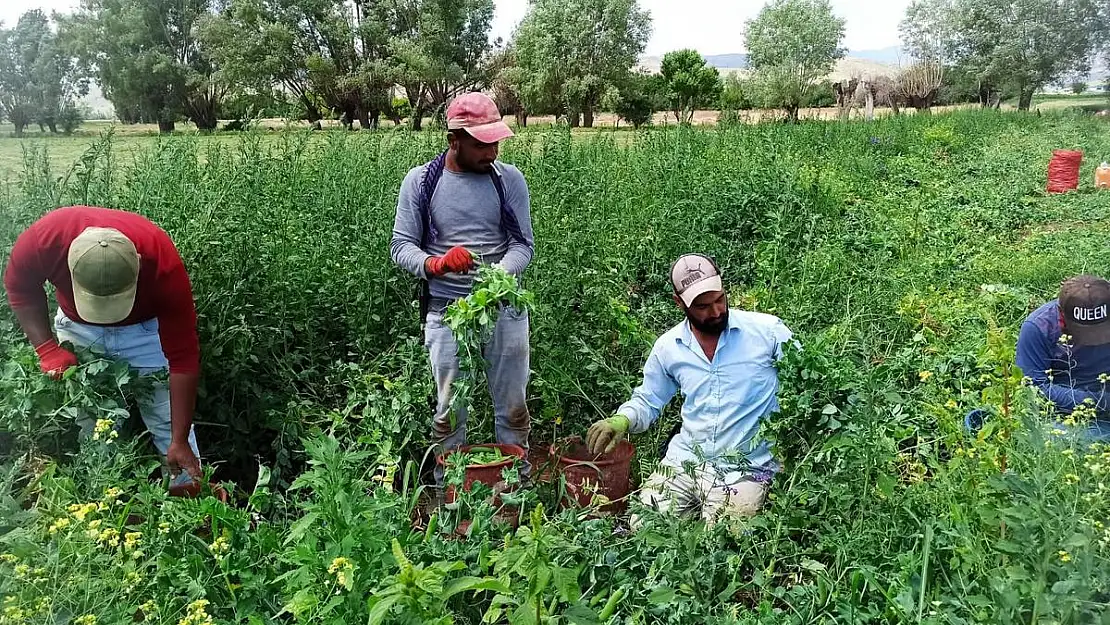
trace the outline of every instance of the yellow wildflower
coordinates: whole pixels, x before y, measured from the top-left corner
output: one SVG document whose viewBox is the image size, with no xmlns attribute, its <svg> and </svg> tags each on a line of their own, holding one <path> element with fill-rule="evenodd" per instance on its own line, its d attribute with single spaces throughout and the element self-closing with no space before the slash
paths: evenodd
<svg viewBox="0 0 1110 625">
<path fill-rule="evenodd" d="M 12 563 L 17 562 L 19 558 L 13 554 L 9 553 L 0 554 L 0 561 L 7 563 Z"/>
<path fill-rule="evenodd" d="M 87 614 L 76 619 L 72 622 L 76 625 L 96 625 L 98 620 L 96 616 L 91 614 Z"/>
<path fill-rule="evenodd" d="M 170 530 L 170 524 L 167 522 L 161 522 L 159 525 L 159 534 L 164 535 L 168 534 Z"/>
<path fill-rule="evenodd" d="M 1058 551 L 1058 556 L 1061 562 L 1070 562 L 1072 558 L 1068 552 L 1064 550 Z"/>
<path fill-rule="evenodd" d="M 121 489 L 115 487 L 111 487 L 106 490 L 105 495 L 105 500 L 118 500 L 122 493 Z"/>
<path fill-rule="evenodd" d="M 222 559 L 231 549 L 230 540 L 226 531 L 215 539 L 213 543 L 209 545 L 209 549 L 217 559 Z"/>
<path fill-rule="evenodd" d="M 93 441 L 98 441 L 102 440 L 109 443 L 118 437 L 118 433 L 114 428 L 115 422 L 109 419 L 97 419 L 94 427 L 94 431 L 92 437 Z"/>
<path fill-rule="evenodd" d="M 1066 457 L 1073 457 L 1075 453 L 1073 449 L 1066 449 L 1062 451 L 1061 450 L 1061 454 Z"/>
<path fill-rule="evenodd" d="M 127 532 L 124 537 L 124 548 L 129 551 L 136 549 L 137 547 L 141 545 L 142 533 L 140 532 Z"/>
<path fill-rule="evenodd" d="M 52 523 L 48 529 L 48 534 L 55 534 L 67 528 L 70 524 L 70 519 L 66 517 L 62 517 L 57 519 Z"/>
<path fill-rule="evenodd" d="M 14 572 L 16 579 L 28 579 L 31 575 L 31 567 L 26 564 L 21 563 L 14 567 Z"/>
<path fill-rule="evenodd" d="M 919 372 L 919 380 L 922 382 L 927 382 L 934 374 L 930 371 L 925 370 Z"/>
<path fill-rule="evenodd" d="M 1070 484 L 1076 484 L 1079 480 L 1079 476 L 1073 473 L 1069 473 L 1064 476 L 1065 481 Z"/>
<path fill-rule="evenodd" d="M 118 531 L 112 528 L 110 528 L 102 531 L 97 539 L 100 543 L 106 547 L 111 547 L 118 543 L 120 536 Z"/>
<path fill-rule="evenodd" d="M 94 519 L 88 523 L 88 528 L 91 530 L 97 530 L 100 526 L 102 522 L 100 519 Z"/>
<path fill-rule="evenodd" d="M 958 408 L 958 406 L 957 402 L 953 399 L 950 399 L 946 402 L 945 407 L 951 410 Z"/>
<path fill-rule="evenodd" d="M 212 617 L 207 613 L 206 608 L 209 602 L 203 599 L 198 599 L 190 604 L 187 609 L 187 613 L 185 617 L 178 621 L 178 625 L 213 625 Z"/>
<path fill-rule="evenodd" d="M 148 600 L 140 606 L 140 610 L 141 610 L 144 616 L 144 620 L 149 620 L 149 617 L 157 612 L 157 604 L 152 600 Z"/>
<path fill-rule="evenodd" d="M 335 576 L 338 585 L 350 591 L 353 587 L 353 576 L 355 569 L 354 563 L 347 558 L 343 557 L 336 557 L 328 568 L 329 573 Z"/>
<path fill-rule="evenodd" d="M 124 583 L 125 589 L 129 592 L 133 590 L 141 581 L 141 576 L 134 570 L 126 572 L 124 579 Z"/>
<path fill-rule="evenodd" d="M 97 504 L 91 503 L 85 504 L 72 504 L 66 509 L 80 522 L 84 522 L 89 515 L 97 511 Z"/>
</svg>

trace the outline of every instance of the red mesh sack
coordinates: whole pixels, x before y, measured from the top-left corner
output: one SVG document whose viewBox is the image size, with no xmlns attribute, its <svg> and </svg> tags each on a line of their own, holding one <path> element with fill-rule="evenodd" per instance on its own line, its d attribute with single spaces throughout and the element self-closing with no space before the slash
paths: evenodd
<svg viewBox="0 0 1110 625">
<path fill-rule="evenodd" d="M 1047 192 L 1052 193 L 1064 193 L 1078 188 L 1081 164 L 1083 156 L 1083 151 L 1055 150 L 1048 167 L 1048 177 Z"/>
</svg>

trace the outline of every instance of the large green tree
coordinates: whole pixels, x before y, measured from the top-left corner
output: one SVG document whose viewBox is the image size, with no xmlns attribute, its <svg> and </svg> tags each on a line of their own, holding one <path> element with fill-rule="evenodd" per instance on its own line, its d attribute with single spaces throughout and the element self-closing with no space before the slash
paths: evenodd
<svg viewBox="0 0 1110 625">
<path fill-rule="evenodd" d="M 199 33 L 208 55 L 217 60 L 224 75 L 241 88 L 257 93 L 276 91 L 292 97 L 301 105 L 306 119 L 315 123 L 329 110 L 340 116 L 349 128 L 357 118 L 363 128 L 376 125 L 381 114 L 388 106 L 393 76 L 388 64 L 390 40 L 395 33 L 391 24 L 392 3 L 350 2 L 343 0 L 230 0 L 224 10 L 203 20 Z"/>
<path fill-rule="evenodd" d="M 413 124 L 418 130 L 423 116 L 461 91 L 488 86 L 485 68 L 490 47 L 489 34 L 493 13 L 493 0 L 230 0 L 224 9 L 204 22 L 200 32 L 207 53 L 219 63 L 222 72 L 237 84 L 254 92 L 279 91 L 299 101 L 308 120 L 317 121 L 327 110 L 339 115 L 350 128 L 357 118 L 362 128 L 376 127 L 382 113 L 391 113 L 394 88 L 401 85 L 411 104 Z"/>
<path fill-rule="evenodd" d="M 747 23 L 746 43 L 749 51 L 749 62 L 764 105 L 785 110 L 789 119 L 796 122 L 799 109 L 807 104 L 814 86 L 832 71 L 835 63 L 846 51 L 841 47 L 846 21 L 834 15 L 828 0 L 773 0 L 753 19 Z"/>
<path fill-rule="evenodd" d="M 651 32 L 650 14 L 638 6 L 636 0 L 532 0 L 529 11 L 517 30 L 513 45 L 520 71 L 519 93 L 530 110 L 552 109 L 564 113 L 572 125 L 592 126 L 595 113 L 607 91 L 625 79 L 643 51 Z"/>
<path fill-rule="evenodd" d="M 82 0 L 80 8 L 62 21 L 62 33 L 72 49 L 88 66 L 121 120 L 127 122 L 156 121 L 163 132 L 171 132 L 180 117 L 187 117 L 203 130 L 215 129 L 217 122 L 218 105 L 228 90 L 226 84 L 220 81 L 213 63 L 203 55 L 196 35 L 198 22 L 211 11 L 211 0 Z"/>
<path fill-rule="evenodd" d="M 1084 73 L 1089 70 L 1092 58 L 1107 38 L 1106 0 L 915 0 L 908 10 L 901 27 L 904 43 L 919 55 L 925 53 L 937 56 L 974 74 L 988 90 L 1000 86 L 1017 95 L 1019 110 L 1029 110 L 1035 90 L 1075 73 Z"/>
<path fill-rule="evenodd" d="M 87 92 L 87 81 L 79 72 L 73 60 L 61 48 L 58 37 L 49 19 L 42 11 L 34 10 L 24 13 L 12 29 L 0 29 L 0 114 L 12 121 L 17 135 L 21 135 L 27 125 L 35 123 L 56 132 L 63 113 L 74 110 L 74 98 Z"/>
<path fill-rule="evenodd" d="M 410 0 L 399 4 L 398 18 L 401 26 L 391 46 L 398 79 L 411 105 L 413 128 L 419 130 L 425 113 L 433 112 L 441 119 L 447 102 L 459 93 L 490 87 L 497 70 L 490 66 L 492 45 L 489 39 L 494 10 L 493 0 Z"/>
<path fill-rule="evenodd" d="M 678 123 L 691 123 L 695 109 L 714 105 L 718 100 L 722 86 L 718 70 L 708 65 L 703 57 L 693 49 L 685 49 L 667 53 L 662 60 L 661 71 L 661 80 L 672 111 Z"/>
</svg>

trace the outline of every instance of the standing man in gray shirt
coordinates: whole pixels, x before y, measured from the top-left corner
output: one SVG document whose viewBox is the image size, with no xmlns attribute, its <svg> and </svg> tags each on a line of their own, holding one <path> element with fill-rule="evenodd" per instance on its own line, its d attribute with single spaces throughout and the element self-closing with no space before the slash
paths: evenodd
<svg viewBox="0 0 1110 625">
<path fill-rule="evenodd" d="M 456 98 L 447 109 L 448 150 L 432 161 L 409 171 L 400 190 L 391 245 L 391 258 L 401 268 L 426 281 L 421 310 L 427 347 L 437 388 L 437 401 L 431 436 L 440 449 L 454 449 L 466 443 L 466 408 L 457 412 L 453 428 L 450 414 L 452 381 L 460 374 L 456 341 L 442 319 L 448 304 L 471 293 L 477 261 L 499 265 L 514 276 L 521 276 L 532 258 L 534 247 L 528 187 L 519 169 L 498 161 L 499 142 L 513 136 L 492 99 L 480 93 L 467 93 Z M 525 399 L 530 370 L 529 323 L 528 313 L 507 308 L 501 312 L 490 341 L 484 348 L 491 397 L 493 401 L 497 442 L 528 448 L 530 417 Z M 442 482 L 442 471 L 437 466 L 436 480 Z M 531 469 L 525 464 L 524 475 Z"/>
</svg>

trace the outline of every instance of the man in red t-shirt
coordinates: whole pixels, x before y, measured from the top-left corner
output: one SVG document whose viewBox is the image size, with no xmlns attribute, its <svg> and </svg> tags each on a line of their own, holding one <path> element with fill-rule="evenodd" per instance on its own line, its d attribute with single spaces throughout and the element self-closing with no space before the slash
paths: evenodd
<svg viewBox="0 0 1110 625">
<path fill-rule="evenodd" d="M 11 308 L 39 357 L 41 370 L 57 378 L 78 362 L 74 354 L 59 345 L 59 339 L 103 352 L 110 358 L 126 361 L 143 376 L 169 369 L 169 383 L 156 383 L 153 397 L 140 399 L 139 408 L 154 442 L 180 486 L 200 475 L 199 454 L 192 425 L 199 379 L 199 345 L 194 304 L 189 279 L 182 261 L 168 234 L 147 219 L 134 213 L 86 206 L 75 206 L 54 210 L 41 218 L 18 237 L 4 275 L 4 283 Z M 53 283 L 59 308 L 54 323 L 58 338 L 51 333 L 44 282 Z M 93 423 L 82 423 L 84 434 L 91 434 Z"/>
</svg>

